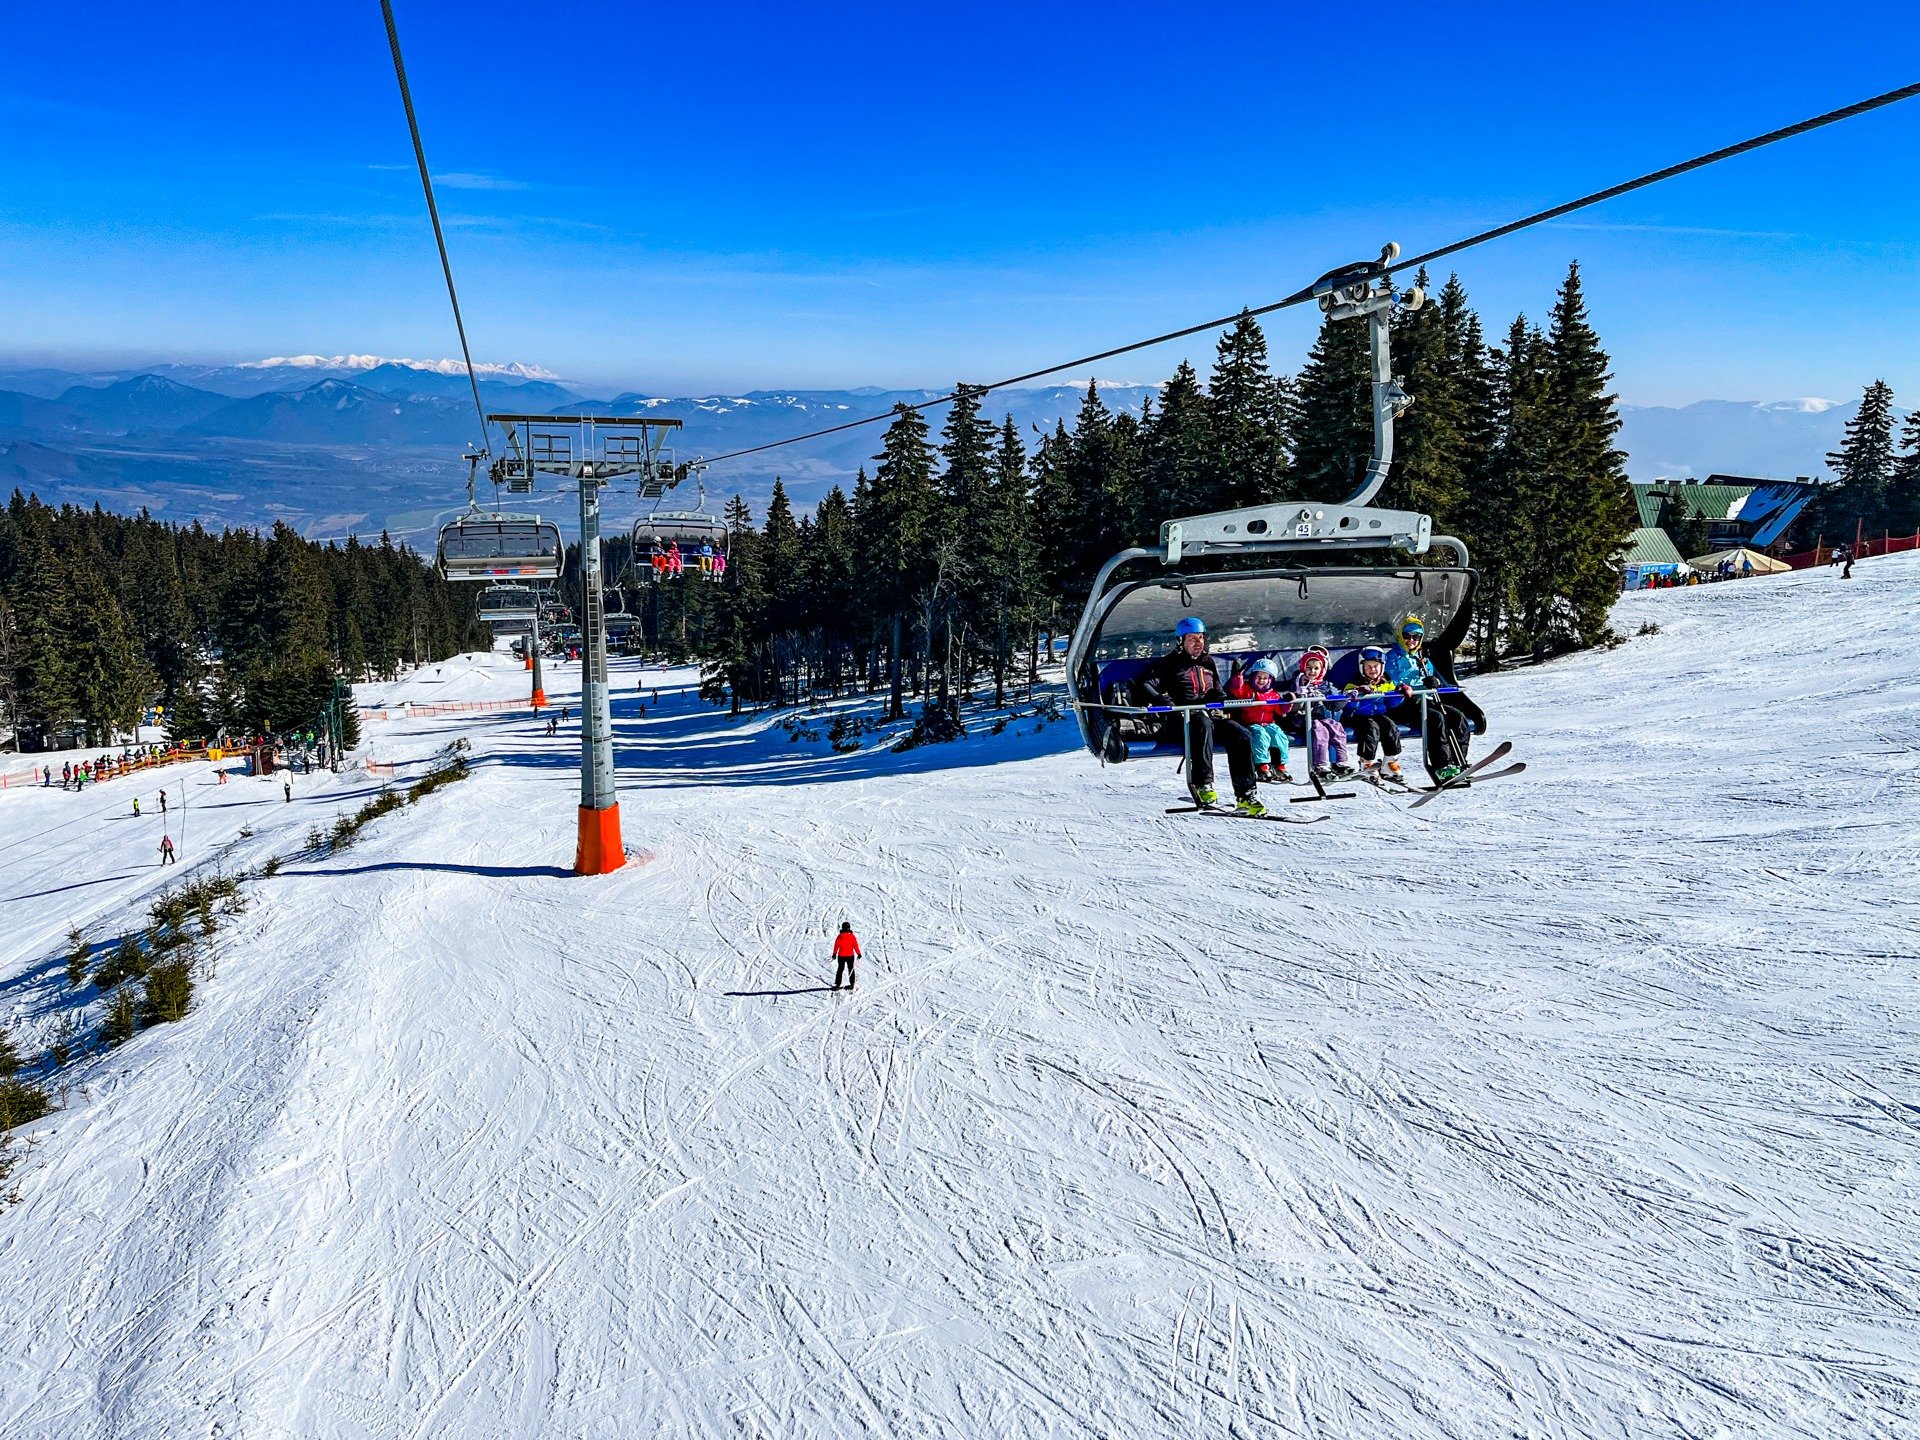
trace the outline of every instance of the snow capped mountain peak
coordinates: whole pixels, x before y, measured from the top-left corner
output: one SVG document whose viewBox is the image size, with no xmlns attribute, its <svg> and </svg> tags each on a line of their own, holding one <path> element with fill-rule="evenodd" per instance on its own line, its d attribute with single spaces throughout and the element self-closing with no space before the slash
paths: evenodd
<svg viewBox="0 0 1920 1440">
<path fill-rule="evenodd" d="M 1848 403 L 1816 397 L 1802 398 L 1760 403 L 1755 408 L 1765 411 L 1785 413 L 1819 414 Z"/>
<path fill-rule="evenodd" d="M 240 362 L 235 368 L 251 370 L 282 368 L 300 369 L 369 370 L 388 365 L 446 375 L 465 374 L 464 361 L 448 358 L 422 360 L 361 354 L 326 356 L 307 354 L 294 356 L 276 356 L 250 362 Z M 558 374 L 543 367 L 516 362 L 500 364 L 476 362 L 474 369 L 480 375 L 520 379 L 557 380 Z"/>
</svg>

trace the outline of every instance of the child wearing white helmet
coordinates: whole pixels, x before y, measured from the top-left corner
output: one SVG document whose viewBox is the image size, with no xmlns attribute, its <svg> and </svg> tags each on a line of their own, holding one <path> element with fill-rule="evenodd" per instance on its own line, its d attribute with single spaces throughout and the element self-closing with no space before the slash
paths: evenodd
<svg viewBox="0 0 1920 1440">
<path fill-rule="evenodd" d="M 1279 722 L 1293 707 L 1278 688 L 1279 668 L 1273 660 L 1263 657 L 1256 660 L 1230 679 L 1226 688 L 1229 699 L 1255 702 L 1236 709 L 1236 717 L 1249 733 L 1256 778 L 1263 782 L 1287 782 L 1290 751 L 1288 736 Z"/>
</svg>

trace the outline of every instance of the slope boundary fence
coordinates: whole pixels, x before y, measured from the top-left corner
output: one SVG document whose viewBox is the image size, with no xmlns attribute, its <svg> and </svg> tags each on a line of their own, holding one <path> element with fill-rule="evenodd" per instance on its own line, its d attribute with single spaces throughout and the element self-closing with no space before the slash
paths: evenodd
<svg viewBox="0 0 1920 1440">
<path fill-rule="evenodd" d="M 1920 548 L 1920 530 L 1912 535 L 1894 536 L 1887 532 L 1879 539 L 1865 538 L 1854 549 L 1854 559 L 1864 559 L 1912 551 Z M 1787 554 L 1781 558 L 1795 570 L 1812 568 L 1829 563 L 1835 555 L 1836 546 L 1817 543 L 1814 549 Z"/>
</svg>

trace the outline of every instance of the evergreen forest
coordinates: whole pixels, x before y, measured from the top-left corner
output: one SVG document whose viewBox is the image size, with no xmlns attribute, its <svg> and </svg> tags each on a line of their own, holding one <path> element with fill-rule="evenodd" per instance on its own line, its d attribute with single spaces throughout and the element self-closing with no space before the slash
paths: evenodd
<svg viewBox="0 0 1920 1440">
<path fill-rule="evenodd" d="M 439 659 L 487 643 L 487 632 L 475 621 L 473 587 L 449 586 L 421 556 L 383 536 L 376 545 L 315 543 L 278 524 L 270 534 L 177 525 L 68 506 L 56 509 L 16 492 L 0 518 L 0 700 L 23 748 L 108 744 L 155 710 L 177 738 L 206 738 L 221 733 L 275 732 L 311 727 L 331 696 L 336 678 L 358 680 L 391 676 L 403 665 Z"/>
</svg>

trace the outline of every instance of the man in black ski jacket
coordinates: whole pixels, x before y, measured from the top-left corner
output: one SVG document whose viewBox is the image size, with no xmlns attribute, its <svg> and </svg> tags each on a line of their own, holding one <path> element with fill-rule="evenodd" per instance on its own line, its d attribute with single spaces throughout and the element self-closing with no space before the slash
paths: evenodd
<svg viewBox="0 0 1920 1440">
<path fill-rule="evenodd" d="M 1217 743 L 1226 750 L 1236 800 L 1257 805 L 1257 786 L 1254 776 L 1250 735 L 1225 711 L 1186 710 L 1179 717 L 1187 759 L 1189 787 L 1198 803 L 1205 806 L 1219 803 L 1214 784 L 1214 748 Z M 1155 704 L 1200 705 L 1218 702 L 1226 699 L 1216 659 L 1208 652 L 1204 621 L 1189 615 L 1176 625 L 1176 649 L 1152 662 L 1140 675 L 1140 687 Z"/>
</svg>

